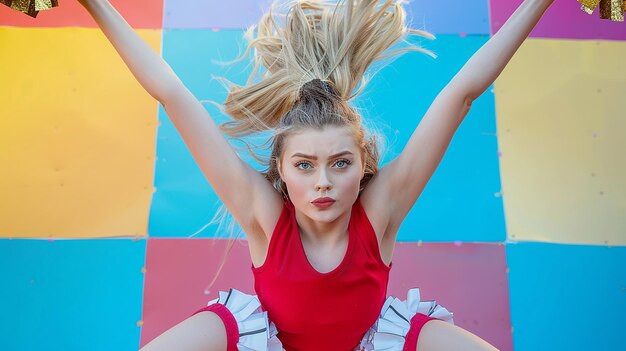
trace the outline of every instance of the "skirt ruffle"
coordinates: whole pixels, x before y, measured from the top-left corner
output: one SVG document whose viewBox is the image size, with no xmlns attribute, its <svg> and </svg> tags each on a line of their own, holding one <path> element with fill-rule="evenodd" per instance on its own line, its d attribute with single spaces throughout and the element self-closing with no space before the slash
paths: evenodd
<svg viewBox="0 0 626 351">
<path fill-rule="evenodd" d="M 379 317 L 371 328 L 366 332 L 361 341 L 354 351 L 402 351 L 404 346 L 406 337 L 411 325 L 410 320 L 418 313 L 445 321 L 453 324 L 453 314 L 433 300 L 421 301 L 419 288 L 413 288 L 408 291 L 406 300 L 402 301 L 392 296 L 388 297 L 383 305 Z M 220 291 L 217 299 L 210 301 L 208 305 L 219 303 L 225 306 L 233 315 L 239 328 L 239 341 L 237 345 L 239 351 L 284 351 L 282 344 L 277 336 L 278 332 L 274 323 L 269 320 L 267 312 L 262 310 L 261 304 L 256 295 L 249 295 L 235 289 L 231 289 L 227 292 Z"/>
<path fill-rule="evenodd" d="M 378 350 L 393 351 L 397 350 L 402 351 L 405 343 L 406 336 L 410 328 L 410 322 L 413 316 L 419 313 L 454 324 L 453 319 L 453 314 L 433 300 L 425 301 L 421 301 L 419 288 L 413 288 L 408 291 L 406 300 L 402 301 L 396 298 L 391 296 L 387 298 L 381 310 L 380 316 L 372 327 L 370 328 L 362 339 L 360 344 L 354 351 L 373 351 Z"/>
<path fill-rule="evenodd" d="M 256 296 L 247 294 L 235 289 L 230 289 L 229 292 L 220 291 L 217 299 L 210 301 L 208 305 L 219 303 L 225 306 L 234 315 L 239 331 L 239 341 L 237 345 L 239 351 L 283 351 L 282 343 L 277 337 L 278 332 L 274 323 L 269 321 L 267 312 L 263 311 L 260 302 Z"/>
</svg>

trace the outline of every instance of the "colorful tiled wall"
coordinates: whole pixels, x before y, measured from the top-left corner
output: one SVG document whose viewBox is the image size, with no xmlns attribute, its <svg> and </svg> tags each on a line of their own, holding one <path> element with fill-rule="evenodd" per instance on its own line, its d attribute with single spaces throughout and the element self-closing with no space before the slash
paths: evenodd
<svg viewBox="0 0 626 351">
<path fill-rule="evenodd" d="M 212 218 L 220 203 L 163 109 L 138 83 L 92 19 L 76 1 L 61 1 L 60 6 L 31 18 L 0 5 L 0 346 L 0 350 L 135 350 L 215 298 L 217 291 L 234 287 L 253 294 L 247 242 L 237 240 L 213 288 L 206 290 L 225 252 L 225 232 L 212 225 L 197 233 Z M 611 22 L 583 13 L 575 0 L 557 0 L 493 86 L 479 98 L 457 132 L 441 164 L 399 231 L 388 293 L 403 298 L 410 287 L 420 287 L 423 298 L 434 299 L 454 312 L 456 323 L 503 350 L 626 350 L 626 69 L 626 23 Z M 354 103 L 363 109 L 365 119 L 383 131 L 388 141 L 382 164 L 399 154 L 432 100 L 469 57 L 482 46 L 522 1 L 518 0 L 412 1 L 407 6 L 411 26 L 434 32 L 436 41 L 419 41 L 439 56 L 436 60 L 415 52 L 403 55 L 376 75 Z M 251 68 L 246 61 L 226 68 L 220 62 L 234 59 L 244 47 L 243 29 L 258 20 L 270 0 L 112 0 L 113 4 L 149 45 L 165 59 L 198 99 L 222 102 L 227 94 L 215 76 L 243 83 Z M 216 107 L 204 105 L 219 123 L 227 119 Z"/>
</svg>

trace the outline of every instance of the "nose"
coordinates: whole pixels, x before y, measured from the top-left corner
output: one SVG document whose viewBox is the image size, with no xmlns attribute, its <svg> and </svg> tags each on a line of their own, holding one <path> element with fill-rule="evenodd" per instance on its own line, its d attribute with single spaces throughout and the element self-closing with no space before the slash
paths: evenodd
<svg viewBox="0 0 626 351">
<path fill-rule="evenodd" d="M 332 185 L 332 184 L 325 169 L 322 169 L 315 187 L 317 192 L 318 191 L 327 191 L 331 189 Z"/>
</svg>

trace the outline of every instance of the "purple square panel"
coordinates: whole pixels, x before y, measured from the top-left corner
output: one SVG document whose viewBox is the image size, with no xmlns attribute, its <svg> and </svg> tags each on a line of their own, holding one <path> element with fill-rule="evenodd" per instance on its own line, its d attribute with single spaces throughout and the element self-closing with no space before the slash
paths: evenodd
<svg viewBox="0 0 626 351">
<path fill-rule="evenodd" d="M 591 16 L 580 9 L 580 4 L 575 0 L 557 0 L 551 6 L 544 15 L 531 34 L 530 37 L 573 39 L 595 39 L 618 40 L 626 40 L 626 23 L 600 19 L 598 8 Z M 520 4 L 524 1 L 521 0 L 491 0 L 490 3 L 492 33 L 497 32 Z"/>
<path fill-rule="evenodd" d="M 241 29 L 257 23 L 263 14 L 269 7 L 271 0 L 232 0 L 228 1 L 216 0 L 164 0 L 164 15 L 163 28 L 169 29 Z"/>
</svg>

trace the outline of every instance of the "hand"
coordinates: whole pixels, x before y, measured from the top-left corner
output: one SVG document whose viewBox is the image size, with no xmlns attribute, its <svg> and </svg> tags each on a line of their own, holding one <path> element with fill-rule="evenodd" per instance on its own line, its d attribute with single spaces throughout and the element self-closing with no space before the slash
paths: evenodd
<svg viewBox="0 0 626 351">
<path fill-rule="evenodd" d="M 89 5 L 92 5 L 97 2 L 104 1 L 108 1 L 106 0 L 76 0 L 84 7 L 85 7 Z"/>
</svg>

